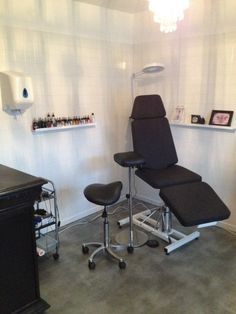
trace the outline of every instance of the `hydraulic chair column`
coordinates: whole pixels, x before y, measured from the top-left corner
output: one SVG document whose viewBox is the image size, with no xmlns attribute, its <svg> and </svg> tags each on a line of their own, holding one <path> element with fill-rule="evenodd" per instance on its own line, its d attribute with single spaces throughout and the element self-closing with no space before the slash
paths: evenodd
<svg viewBox="0 0 236 314">
<path fill-rule="evenodd" d="M 171 233 L 172 229 L 172 216 L 170 211 L 168 207 L 165 206 L 163 209 L 162 216 L 162 232 L 165 232 L 167 235 Z"/>
<path fill-rule="evenodd" d="M 128 198 L 129 215 L 129 224 L 130 228 L 129 241 L 127 249 L 129 253 L 130 252 L 133 251 L 134 245 L 134 237 L 133 222 L 133 218 L 132 220 L 133 215 L 133 211 L 132 196 L 131 178 L 131 167 L 129 167 L 129 179 L 128 177 L 129 183 L 129 192 L 126 196 L 127 200 Z"/>
</svg>

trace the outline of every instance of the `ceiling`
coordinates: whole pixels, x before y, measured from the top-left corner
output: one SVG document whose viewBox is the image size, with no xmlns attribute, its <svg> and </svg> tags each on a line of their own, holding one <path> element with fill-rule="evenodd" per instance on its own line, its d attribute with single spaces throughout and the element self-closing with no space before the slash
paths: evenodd
<svg viewBox="0 0 236 314">
<path fill-rule="evenodd" d="M 148 6 L 148 1 L 146 0 L 74 0 L 81 2 L 95 5 L 105 7 L 111 9 L 125 12 L 130 13 L 137 13 L 142 11 L 147 10 Z"/>
</svg>

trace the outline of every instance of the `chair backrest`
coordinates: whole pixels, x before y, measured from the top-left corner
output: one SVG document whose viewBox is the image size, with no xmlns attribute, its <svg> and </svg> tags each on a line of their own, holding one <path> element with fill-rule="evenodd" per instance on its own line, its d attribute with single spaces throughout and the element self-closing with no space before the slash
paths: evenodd
<svg viewBox="0 0 236 314">
<path fill-rule="evenodd" d="M 138 96 L 135 99 L 131 116 L 133 120 L 131 125 L 133 141 L 134 151 L 141 155 L 145 158 L 146 162 L 144 167 L 154 169 L 163 169 L 176 163 L 178 160 L 169 124 L 167 118 L 165 117 L 166 113 L 161 97 L 158 95 L 144 95 Z"/>
</svg>

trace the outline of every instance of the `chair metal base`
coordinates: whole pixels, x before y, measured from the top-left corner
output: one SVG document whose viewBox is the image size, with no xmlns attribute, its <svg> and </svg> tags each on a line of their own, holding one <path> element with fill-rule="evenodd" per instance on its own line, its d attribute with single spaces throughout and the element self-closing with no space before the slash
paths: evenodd
<svg viewBox="0 0 236 314">
<path fill-rule="evenodd" d="M 164 249 L 167 255 L 168 254 L 180 247 L 200 237 L 200 232 L 196 231 L 188 235 L 186 235 L 172 228 L 171 223 L 171 213 L 167 207 L 163 207 L 163 208 L 158 209 L 162 211 L 162 215 L 161 226 L 158 226 L 157 220 L 150 217 L 154 214 L 151 210 L 146 210 L 137 214 L 133 215 L 133 224 L 147 231 L 156 236 L 169 243 Z M 129 222 L 129 217 L 123 219 L 118 222 L 120 226 L 121 226 Z"/>
<path fill-rule="evenodd" d="M 116 245 L 110 244 L 107 246 L 103 243 L 97 242 L 89 242 L 87 243 L 82 244 L 82 250 L 84 254 L 88 253 L 89 251 L 89 247 L 97 247 L 97 248 L 90 256 L 88 261 L 88 265 L 90 269 L 94 269 L 95 268 L 95 264 L 94 259 L 97 254 L 102 253 L 100 252 L 106 253 L 111 257 L 119 261 L 119 266 L 121 269 L 126 267 L 126 264 L 123 258 L 119 257 L 116 253 L 112 251 L 112 248 L 119 249 L 124 249 L 124 247 L 120 245 Z"/>
<path fill-rule="evenodd" d="M 99 242 L 92 242 L 84 243 L 82 246 L 82 252 L 85 254 L 89 252 L 89 246 L 96 247 L 98 248 L 93 252 L 89 258 L 88 265 L 89 269 L 94 269 L 96 265 L 94 261 L 94 257 L 99 253 L 102 251 L 106 253 L 110 256 L 119 261 L 119 265 L 120 269 L 124 269 L 126 266 L 124 259 L 115 254 L 112 250 L 112 248 L 120 249 L 124 249 L 124 246 L 112 244 L 110 242 L 109 228 L 109 224 L 107 210 L 106 206 L 105 205 L 102 215 L 103 220 L 104 218 L 103 225 L 103 243 Z"/>
</svg>

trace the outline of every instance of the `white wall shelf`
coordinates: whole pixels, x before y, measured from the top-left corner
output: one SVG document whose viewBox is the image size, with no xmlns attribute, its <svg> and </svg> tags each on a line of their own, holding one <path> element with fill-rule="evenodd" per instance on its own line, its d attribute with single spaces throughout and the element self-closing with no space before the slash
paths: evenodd
<svg viewBox="0 0 236 314">
<path fill-rule="evenodd" d="M 32 130 L 32 133 L 35 134 L 48 132 L 63 131 L 68 130 L 81 128 L 94 127 L 96 126 L 96 123 L 86 123 L 84 124 L 73 125 L 58 127 L 41 128 L 34 130 Z"/>
<path fill-rule="evenodd" d="M 173 126 L 189 128 L 198 128 L 221 131 L 230 132 L 232 133 L 236 131 L 236 127 L 219 126 L 203 124 L 200 124 L 184 123 L 170 122 L 170 125 Z"/>
</svg>

